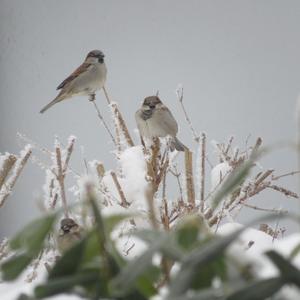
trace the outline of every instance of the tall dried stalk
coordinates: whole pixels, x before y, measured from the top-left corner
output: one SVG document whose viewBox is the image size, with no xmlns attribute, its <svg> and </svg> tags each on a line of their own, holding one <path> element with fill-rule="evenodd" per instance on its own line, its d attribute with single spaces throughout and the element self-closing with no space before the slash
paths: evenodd
<svg viewBox="0 0 300 300">
<path fill-rule="evenodd" d="M 0 207 L 2 207 L 5 202 L 7 198 L 10 194 L 12 190 L 15 185 L 17 180 L 19 177 L 29 158 L 32 152 L 31 147 L 27 145 L 23 151 L 24 153 L 20 156 L 15 164 L 15 167 L 13 173 L 6 181 L 2 186 L 1 190 L 0 191 Z"/>
<path fill-rule="evenodd" d="M 69 214 L 67 202 L 65 188 L 65 179 L 66 173 L 68 169 L 70 159 L 74 148 L 74 144 L 76 140 L 75 137 L 71 137 L 68 144 L 66 151 L 67 151 L 66 157 L 64 161 L 62 161 L 61 147 L 57 140 L 56 142 L 55 149 L 56 169 L 56 173 L 55 171 L 51 172 L 55 175 L 57 181 L 60 188 L 60 194 L 65 217 L 69 218 Z M 54 206 L 55 206 L 57 198 L 54 198 Z"/>
<path fill-rule="evenodd" d="M 0 172 L 0 191 L 9 173 L 13 167 L 16 161 L 17 161 L 17 157 L 15 155 L 11 154 L 9 154 L 4 160 L 1 167 Z"/>
<path fill-rule="evenodd" d="M 121 206 L 126 207 L 124 208 L 129 207 L 130 203 L 128 202 L 127 201 L 123 190 L 120 184 L 115 172 L 111 171 L 111 175 L 118 192 L 121 200 Z"/>
<path fill-rule="evenodd" d="M 112 102 L 107 92 L 105 87 L 103 87 L 103 89 L 106 99 L 108 103 L 112 108 L 112 110 L 114 114 L 114 116 L 118 122 L 118 124 L 116 124 L 116 127 L 120 126 L 121 131 L 123 134 L 127 143 L 130 147 L 134 146 L 133 140 L 132 139 L 129 133 L 129 131 L 122 115 L 116 103 L 112 103 Z"/>
<path fill-rule="evenodd" d="M 203 133 L 201 134 L 200 147 L 201 154 L 200 159 L 200 177 L 201 175 L 200 182 L 200 210 L 203 214 L 204 210 L 205 192 L 205 172 L 206 146 L 206 135 Z"/>
<path fill-rule="evenodd" d="M 195 192 L 194 188 L 193 169 L 193 165 L 192 152 L 188 150 L 185 150 L 185 174 L 186 180 L 187 200 L 190 207 L 190 209 L 194 209 L 195 207 Z"/>
</svg>

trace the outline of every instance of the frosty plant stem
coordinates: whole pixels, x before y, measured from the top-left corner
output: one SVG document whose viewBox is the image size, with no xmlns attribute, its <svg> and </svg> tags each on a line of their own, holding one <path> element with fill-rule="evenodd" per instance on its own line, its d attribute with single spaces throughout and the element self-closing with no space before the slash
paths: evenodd
<svg viewBox="0 0 300 300">
<path fill-rule="evenodd" d="M 185 173 L 186 181 L 187 197 L 188 203 L 191 209 L 195 208 L 195 192 L 194 188 L 193 169 L 193 165 L 192 152 L 187 149 L 186 149 L 184 153 L 185 155 Z"/>
<path fill-rule="evenodd" d="M 17 159 L 16 155 L 10 154 L 9 155 L 5 157 L 0 170 L 0 191 L 2 187 L 6 179 L 6 178 L 13 167 Z"/>
<path fill-rule="evenodd" d="M 28 160 L 32 152 L 31 147 L 30 145 L 27 145 L 21 153 L 19 157 L 15 163 L 14 162 L 15 166 L 13 173 L 12 174 L 6 181 L 2 186 L 0 190 L 0 208 L 4 203 L 7 198 L 11 192 L 24 167 Z M 7 173 L 6 176 L 8 175 Z"/>
<path fill-rule="evenodd" d="M 116 103 L 112 103 L 112 102 L 107 92 L 105 87 L 103 87 L 104 94 L 106 98 L 107 102 L 112 108 L 114 115 L 115 119 L 115 124 L 116 128 L 119 126 L 123 134 L 128 145 L 128 146 L 133 147 L 134 145 L 133 141 L 129 133 L 129 131 L 124 120 L 120 111 Z"/>
<path fill-rule="evenodd" d="M 57 171 L 56 173 L 54 172 L 60 188 L 60 191 L 62 203 L 64 210 L 65 217 L 69 218 L 69 215 L 66 197 L 64 182 L 65 177 L 71 155 L 73 151 L 75 141 L 75 137 L 71 137 L 68 144 L 66 157 L 64 163 L 62 161 L 61 148 L 59 143 L 56 139 L 55 148 L 55 154 L 57 167 Z"/>
<path fill-rule="evenodd" d="M 115 146 L 117 145 L 116 141 L 113 135 L 104 119 L 95 101 L 91 101 L 93 104 L 97 113 L 99 119 L 105 128 L 113 142 Z"/>
<path fill-rule="evenodd" d="M 201 150 L 200 157 L 200 199 L 200 210 L 203 214 L 204 210 L 205 192 L 205 167 L 206 149 L 206 136 L 203 132 L 201 135 L 200 146 L 200 152 Z"/>
</svg>

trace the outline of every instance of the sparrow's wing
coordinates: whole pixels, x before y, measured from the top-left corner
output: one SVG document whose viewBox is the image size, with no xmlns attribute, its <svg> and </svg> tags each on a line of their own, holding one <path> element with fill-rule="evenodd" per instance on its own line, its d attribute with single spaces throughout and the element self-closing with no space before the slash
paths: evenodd
<svg viewBox="0 0 300 300">
<path fill-rule="evenodd" d="M 79 76 L 79 75 L 88 70 L 88 68 L 92 65 L 89 63 L 84 62 L 83 64 L 82 64 L 68 77 L 57 87 L 57 90 L 64 88 L 65 86 Z"/>
<path fill-rule="evenodd" d="M 157 111 L 157 112 L 159 116 L 158 120 L 160 121 L 160 126 L 162 126 L 164 128 L 165 132 L 171 135 L 172 136 L 176 136 L 176 135 L 178 131 L 178 127 L 177 123 L 170 110 L 166 107 L 162 107 L 161 109 Z"/>
</svg>

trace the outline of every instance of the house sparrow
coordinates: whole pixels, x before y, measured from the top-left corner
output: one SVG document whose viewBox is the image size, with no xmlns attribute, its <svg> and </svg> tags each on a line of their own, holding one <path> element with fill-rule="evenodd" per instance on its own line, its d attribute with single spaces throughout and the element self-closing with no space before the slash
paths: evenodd
<svg viewBox="0 0 300 300">
<path fill-rule="evenodd" d="M 150 96 L 145 98 L 141 108 L 136 112 L 135 116 L 137 125 L 140 133 L 143 138 L 151 139 L 154 138 L 170 136 L 171 138 L 171 143 L 170 147 L 172 152 L 175 148 L 178 151 L 184 151 L 188 148 L 182 144 L 177 138 L 176 135 L 178 131 L 178 127 L 177 123 L 169 109 L 165 106 L 157 96 Z"/>
<path fill-rule="evenodd" d="M 98 50 L 94 50 L 89 52 L 84 62 L 68 77 L 57 87 L 57 90 L 61 90 L 57 97 L 43 108 L 40 113 L 46 112 L 45 111 L 55 104 L 63 100 L 70 98 L 74 96 L 83 95 L 89 95 L 92 100 L 95 98 L 95 91 L 102 89 L 105 83 L 106 79 L 107 70 L 104 61 L 104 54 Z"/>
<path fill-rule="evenodd" d="M 82 238 L 82 230 L 81 228 L 73 219 L 69 218 L 65 218 L 61 220 L 60 225 L 60 229 L 56 240 L 58 249 L 61 254 L 63 253 L 71 247 Z"/>
</svg>

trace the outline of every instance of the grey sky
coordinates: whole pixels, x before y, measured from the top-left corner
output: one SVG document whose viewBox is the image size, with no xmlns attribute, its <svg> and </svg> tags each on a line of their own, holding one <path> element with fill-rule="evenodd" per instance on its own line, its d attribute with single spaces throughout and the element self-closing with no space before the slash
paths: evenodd
<svg viewBox="0 0 300 300">
<path fill-rule="evenodd" d="M 266 144 L 294 139 L 296 130 L 295 116 L 295 104 L 300 88 L 300 69 L 299 65 L 300 47 L 300 1 L 241 1 L 237 0 L 217 1 L 151 1 L 147 0 L 125 1 L 71 1 L 54 0 L 48 1 L 30 0 L 24 1 L 0 0 L 0 151 L 18 152 L 23 144 L 15 136 L 20 131 L 41 145 L 51 148 L 55 133 L 64 141 L 71 133 L 78 137 L 78 145 L 84 145 L 86 159 L 100 159 L 106 162 L 109 168 L 113 167 L 112 146 L 91 105 L 85 98 L 76 99 L 56 105 L 43 115 L 38 113 L 41 108 L 56 96 L 56 86 L 80 64 L 89 50 L 100 49 L 105 52 L 108 71 L 107 87 L 113 99 L 118 102 L 131 130 L 136 127 L 133 115 L 143 98 L 159 90 L 161 98 L 170 108 L 180 123 L 180 140 L 192 147 L 192 139 L 175 96 L 175 89 L 180 82 L 185 87 L 185 103 L 196 128 L 207 133 L 210 140 L 224 141 L 233 133 L 238 143 L 243 144 L 248 135 L 261 136 Z M 10 234 L 38 213 L 34 199 L 41 193 L 44 174 L 36 165 L 29 164 L 22 175 L 13 194 L 0 210 L 0 236 Z M 262 163 L 267 168 L 273 168 L 282 173 L 296 169 L 296 154 L 287 149 L 272 153 Z M 292 210 L 299 208 L 295 200 L 282 198 L 271 192 L 264 195 L 264 205 L 273 207 L 281 205 Z M 107 119 L 109 117 L 103 94 L 99 93 L 96 100 Z M 83 170 L 78 146 L 72 163 L 75 168 Z M 296 178 L 282 181 L 289 188 L 296 190 Z M 248 210 L 244 212 L 245 219 L 254 214 Z"/>
</svg>

